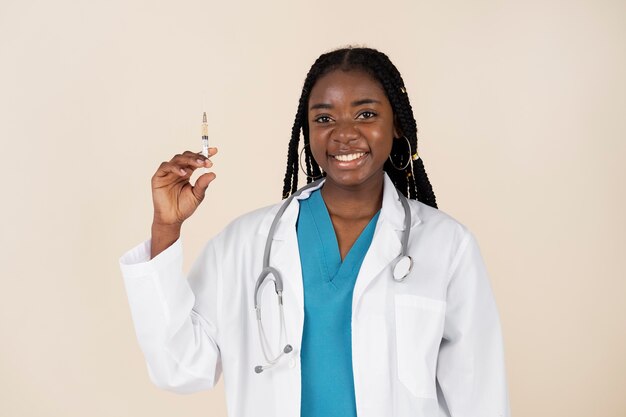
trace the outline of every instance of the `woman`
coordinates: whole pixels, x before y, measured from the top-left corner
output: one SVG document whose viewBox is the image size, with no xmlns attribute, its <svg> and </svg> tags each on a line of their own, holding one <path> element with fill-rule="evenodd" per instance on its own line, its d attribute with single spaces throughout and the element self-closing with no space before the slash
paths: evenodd
<svg viewBox="0 0 626 417">
<path fill-rule="evenodd" d="M 466 227 L 436 208 L 435 196 L 417 152 L 417 129 L 402 77 L 386 55 L 370 48 L 346 48 L 324 54 L 314 63 L 305 81 L 290 141 L 283 194 L 285 202 L 241 216 L 208 242 L 186 279 L 182 273 L 181 224 L 197 209 L 215 173 L 203 174 L 192 187 L 188 180 L 195 169 L 213 165 L 209 159 L 188 151 L 161 164 L 152 179 L 154 214 L 151 239 L 125 254 L 120 260 L 136 330 L 152 381 L 161 388 L 183 393 L 212 388 L 223 371 L 230 416 L 509 416 L 509 410 L 500 322 L 486 271 L 476 240 Z M 298 191 L 298 169 L 304 162 L 308 185 Z M 301 131 L 305 143 L 298 153 Z"/>
</svg>

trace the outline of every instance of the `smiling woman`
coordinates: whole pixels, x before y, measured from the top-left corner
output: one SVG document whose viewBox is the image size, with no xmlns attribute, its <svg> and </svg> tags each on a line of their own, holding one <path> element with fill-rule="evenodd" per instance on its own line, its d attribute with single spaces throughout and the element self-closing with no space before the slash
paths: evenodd
<svg viewBox="0 0 626 417">
<path fill-rule="evenodd" d="M 371 195 L 371 190 L 382 191 L 383 167 L 390 153 L 393 137 L 399 136 L 394 124 L 392 108 L 380 84 L 365 72 L 336 70 L 320 78 L 311 92 L 309 109 L 308 113 L 310 150 L 314 159 L 326 174 L 327 179 L 323 193 L 325 197 L 332 191 L 328 189 L 340 186 L 345 190 L 366 192 Z"/>
<path fill-rule="evenodd" d="M 324 175 L 319 169 L 324 169 L 322 160 L 313 155 L 315 144 L 308 148 L 314 134 L 326 134 L 333 138 L 343 135 L 342 129 L 348 129 L 348 135 L 369 129 L 364 121 L 385 129 L 377 134 L 388 139 L 391 150 L 385 150 L 384 168 L 394 184 L 403 194 L 436 208 L 436 200 L 422 161 L 417 154 L 417 127 L 403 79 L 397 69 L 385 54 L 370 48 L 343 48 L 321 55 L 312 66 L 305 80 L 289 146 L 287 167 L 283 192 L 285 197 L 297 189 L 298 177 L 298 145 L 302 131 L 308 183 L 313 178 Z M 345 126 L 349 119 L 352 124 Z M 377 136 L 376 141 L 382 140 Z"/>
<path fill-rule="evenodd" d="M 202 174 L 193 187 L 188 180 L 196 168 L 213 166 L 206 156 L 188 151 L 162 163 L 152 178 L 154 213 L 151 238 L 125 254 L 120 260 L 137 335 L 155 385 L 183 394 L 213 387 L 223 371 L 229 415 L 236 416 L 322 417 L 331 416 L 411 416 L 492 417 L 510 416 L 500 321 L 487 273 L 475 238 L 466 227 L 436 207 L 435 197 L 421 160 L 417 155 L 417 129 L 406 89 L 399 72 L 385 54 L 369 48 L 346 48 L 321 55 L 306 76 L 292 132 L 283 192 L 285 201 L 240 217 L 209 241 L 186 279 L 182 271 L 181 225 L 202 202 L 215 173 Z M 298 168 L 303 151 L 308 185 L 298 190 Z M 301 135 L 305 144 L 298 153 Z M 272 282 L 274 291 L 264 290 Z M 397 274 L 398 264 L 405 271 Z"/>
</svg>

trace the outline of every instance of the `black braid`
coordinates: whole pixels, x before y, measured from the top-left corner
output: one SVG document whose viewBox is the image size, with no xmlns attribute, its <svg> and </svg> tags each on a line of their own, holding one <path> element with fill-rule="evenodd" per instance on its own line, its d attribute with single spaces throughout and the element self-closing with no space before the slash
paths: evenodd
<svg viewBox="0 0 626 417">
<path fill-rule="evenodd" d="M 370 48 L 353 48 L 349 47 L 323 54 L 315 62 L 307 74 L 302 91 L 288 149 L 288 158 L 283 191 L 283 199 L 297 190 L 299 165 L 299 157 L 298 150 L 301 131 L 304 141 L 304 155 L 308 176 L 307 183 L 325 174 L 313 158 L 309 148 L 308 115 L 307 110 L 310 92 L 319 78 L 335 69 L 364 71 L 380 82 L 390 102 L 398 129 L 408 140 L 410 147 L 409 151 L 406 141 L 402 138 L 393 141 L 391 156 L 396 166 L 403 166 L 410 160 L 406 159 L 417 152 L 417 128 L 411 105 L 400 73 L 385 54 Z M 420 157 L 402 171 L 398 170 L 387 160 L 383 168 L 399 191 L 409 198 L 418 200 L 432 207 L 437 208 L 435 196 L 424 167 L 423 161 Z"/>
</svg>

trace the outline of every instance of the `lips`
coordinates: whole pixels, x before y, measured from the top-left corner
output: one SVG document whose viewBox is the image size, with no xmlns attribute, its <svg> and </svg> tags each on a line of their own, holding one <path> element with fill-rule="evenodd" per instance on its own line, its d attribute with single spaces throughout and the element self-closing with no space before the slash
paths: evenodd
<svg viewBox="0 0 626 417">
<path fill-rule="evenodd" d="M 348 154 L 333 155 L 334 158 L 340 161 L 345 162 L 349 162 L 360 158 L 365 155 L 365 152 L 356 152 Z"/>
<path fill-rule="evenodd" d="M 355 168 L 361 165 L 362 163 L 369 154 L 369 152 L 359 151 L 354 151 L 352 152 L 333 155 L 329 155 L 335 166 L 339 168 L 346 168 L 348 169 Z"/>
</svg>

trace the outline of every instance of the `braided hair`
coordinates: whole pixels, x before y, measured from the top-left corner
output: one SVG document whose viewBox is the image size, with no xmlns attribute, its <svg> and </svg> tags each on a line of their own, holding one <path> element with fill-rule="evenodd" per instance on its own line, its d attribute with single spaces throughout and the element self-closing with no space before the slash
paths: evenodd
<svg viewBox="0 0 626 417">
<path fill-rule="evenodd" d="M 288 148 L 288 157 L 284 182 L 283 198 L 286 198 L 298 189 L 299 158 L 298 150 L 301 131 L 304 141 L 304 158 L 307 174 L 307 184 L 314 178 L 324 176 L 310 151 L 309 142 L 308 109 L 309 96 L 318 79 L 332 71 L 339 69 L 344 71 L 357 70 L 363 71 L 380 82 L 391 105 L 399 131 L 407 138 L 410 145 L 410 155 L 417 153 L 417 128 L 412 109 L 401 75 L 397 69 L 385 54 L 374 49 L 357 47 L 348 47 L 322 54 L 311 67 L 304 82 Z M 383 168 L 399 191 L 409 198 L 417 200 L 437 209 L 435 196 L 420 157 L 403 170 L 397 170 L 387 159 Z M 402 140 L 393 140 L 391 156 L 397 166 L 405 166 L 408 162 L 407 143 Z"/>
</svg>

